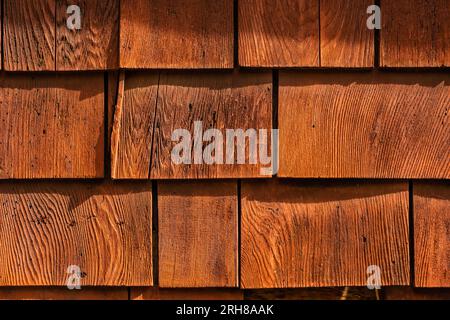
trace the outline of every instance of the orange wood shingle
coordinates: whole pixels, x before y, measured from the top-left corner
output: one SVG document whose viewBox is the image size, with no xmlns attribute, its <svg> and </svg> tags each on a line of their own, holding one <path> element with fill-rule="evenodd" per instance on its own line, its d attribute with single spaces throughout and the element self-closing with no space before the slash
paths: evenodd
<svg viewBox="0 0 450 320">
<path fill-rule="evenodd" d="M 5 70 L 12 71 L 50 71 L 55 70 L 55 20 L 56 14 L 55 12 L 56 4 L 55 0 L 4 0 L 4 27 L 4 64 Z"/>
<path fill-rule="evenodd" d="M 342 286 L 366 286 L 368 282 L 368 266 L 379 266 L 381 271 L 381 285 L 409 285 L 409 273 L 408 187 L 406 183 L 322 183 L 318 182 L 304 183 L 297 181 L 270 180 L 265 182 L 242 182 L 241 268 L 241 285 L 243 289 L 260 288 L 280 288 Z"/>
<path fill-rule="evenodd" d="M 450 287 L 450 187 L 450 183 L 446 182 L 438 183 L 424 183 L 418 182 L 413 184 L 414 196 L 414 247 L 415 255 L 414 259 L 415 265 L 415 286 L 420 287 Z"/>
<path fill-rule="evenodd" d="M 121 1 L 120 24 L 120 67 L 129 69 L 138 68 L 173 68 L 177 69 L 208 68 L 233 68 L 233 1 L 227 0 L 174 0 L 170 1 L 162 0 L 128 0 Z"/>
<path fill-rule="evenodd" d="M 0 220 L 0 286 L 66 286 L 69 279 L 68 266 L 79 266 L 81 273 L 81 286 L 145 286 L 152 285 L 152 198 L 151 185 L 147 183 L 134 183 L 60 182 L 31 183 L 23 182 L 1 182 L 0 187 L 0 202 L 2 214 Z"/>
<path fill-rule="evenodd" d="M 238 48 L 239 52 L 239 65 L 247 67 L 319 67 L 319 0 L 247 0 L 238 2 L 239 8 L 238 32 L 239 42 Z"/>
<path fill-rule="evenodd" d="M 236 151 L 233 164 L 226 164 L 226 129 L 257 129 L 271 130 L 272 126 L 272 78 L 270 73 L 252 73 L 248 72 L 228 73 L 194 73 L 190 72 L 174 73 L 170 72 L 159 75 L 144 73 L 127 73 L 123 81 L 123 96 L 119 91 L 120 101 L 116 109 L 112 148 L 113 158 L 112 167 L 113 177 L 119 179 L 144 179 L 149 177 L 153 179 L 193 179 L 218 178 L 260 177 L 262 164 L 252 164 L 248 158 L 250 151 L 246 152 L 245 164 L 237 164 L 237 153 Z M 203 131 L 212 128 L 219 129 L 223 137 L 223 151 L 222 164 L 207 165 L 203 156 L 201 163 L 195 163 L 194 152 L 190 155 L 191 164 L 176 164 L 172 158 L 172 150 L 181 140 L 172 138 L 175 130 L 182 129 L 189 131 L 192 139 L 194 135 L 194 129 L 196 121 L 201 122 Z"/>
<path fill-rule="evenodd" d="M 433 67 L 450 66 L 450 13 L 448 0 L 380 0 L 382 11 L 382 27 L 380 31 L 380 65 L 383 67 Z"/>
<path fill-rule="evenodd" d="M 166 288 L 199 287 L 238 287 L 238 240 L 237 185 L 236 181 L 224 182 L 199 182 L 164 182 L 158 183 L 158 199 L 159 273 L 159 285 Z"/>
<path fill-rule="evenodd" d="M 35 76 L 31 76 L 27 74 L 1 74 L 0 79 L 0 179 L 63 178 L 98 178 L 104 176 L 104 99 L 103 76 L 99 74 L 59 75 L 40 74 Z"/>
<path fill-rule="evenodd" d="M 320 0 L 320 41 L 321 67 L 343 67 L 347 68 L 364 67 L 373 67 L 374 63 L 374 31 L 367 28 L 366 23 L 368 16 L 366 12 L 368 7 L 375 2 L 371 0 Z"/>
<path fill-rule="evenodd" d="M 34 1 L 24 0 L 5 0 L 4 39 L 4 59 L 5 69 L 9 71 L 56 71 L 104 70 L 118 68 L 119 50 L 119 0 L 76 0 L 72 1 L 60 0 L 38 0 Z M 69 30 L 67 23 L 69 17 L 74 15 L 73 12 L 66 13 L 69 5 L 76 5 L 80 7 L 80 15 L 81 25 L 79 30 Z"/>
<path fill-rule="evenodd" d="M 442 73 L 325 73 L 286 73 L 280 73 L 279 110 L 280 148 L 280 177 L 307 178 L 423 178 L 446 179 L 450 178 L 449 152 L 450 148 L 450 118 L 448 114 L 450 102 L 450 75 Z"/>
<path fill-rule="evenodd" d="M 119 50 L 119 0 L 57 0 L 56 17 L 56 70 L 64 71 L 77 70 L 105 70 L 118 68 Z M 71 5 L 76 5 L 80 7 L 81 11 L 81 30 L 69 30 L 67 27 L 67 8 Z"/>
</svg>

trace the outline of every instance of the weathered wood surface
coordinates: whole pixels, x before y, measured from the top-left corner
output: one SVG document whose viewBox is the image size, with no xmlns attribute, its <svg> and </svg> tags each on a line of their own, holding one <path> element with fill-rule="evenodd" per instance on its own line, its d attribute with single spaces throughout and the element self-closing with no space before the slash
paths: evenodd
<svg viewBox="0 0 450 320">
<path fill-rule="evenodd" d="M 368 16 L 366 12 L 368 7 L 375 2 L 372 0 L 320 0 L 320 55 L 321 67 L 343 67 L 347 68 L 366 67 L 373 67 L 375 58 L 374 54 L 374 31 L 367 28 L 366 23 Z"/>
<path fill-rule="evenodd" d="M 337 183 L 331 184 L 315 182 L 303 183 L 294 181 L 270 180 L 264 182 L 243 182 L 242 187 L 241 266 L 241 287 L 245 289 L 260 288 L 284 288 L 338 286 L 366 286 L 368 282 L 367 268 L 373 264 L 381 268 L 381 285 L 408 285 L 410 280 L 409 259 L 408 198 L 408 187 L 406 183 Z"/>
<path fill-rule="evenodd" d="M 0 186 L 0 286 L 66 286 L 70 276 L 67 272 L 70 265 L 79 266 L 81 271 L 81 286 L 145 286 L 152 285 L 152 200 L 151 185 L 147 183 L 126 183 L 50 182 L 46 183 L 2 182 Z"/>
<path fill-rule="evenodd" d="M 409 73 L 405 74 L 372 72 L 368 73 L 304 73 L 282 72 L 280 76 L 279 105 L 280 149 L 280 177 L 307 178 L 419 178 L 446 179 L 450 178 L 450 119 L 449 115 L 450 97 L 450 75 L 442 73 Z"/>
<path fill-rule="evenodd" d="M 380 65 L 384 67 L 435 67 L 450 66 L 450 13 L 448 0 L 380 0 L 382 11 L 382 27 L 380 31 Z"/>
<path fill-rule="evenodd" d="M 425 183 L 418 182 L 413 184 L 414 198 L 414 218 L 415 280 L 415 286 L 420 287 L 450 287 L 450 183 L 447 182 Z"/>
<path fill-rule="evenodd" d="M 238 287 L 238 247 L 237 184 L 234 180 L 229 182 L 164 182 L 158 183 L 158 194 L 159 276 L 159 285 L 166 288 L 187 287 Z"/>
<path fill-rule="evenodd" d="M 122 178 L 127 179 L 147 179 L 149 176 L 154 120 L 157 100 L 159 76 L 157 73 L 147 74 L 146 73 L 132 74 L 121 72 L 118 81 L 117 96 L 114 113 L 114 122 L 112 130 L 111 147 L 111 163 L 112 177 L 118 179 Z"/>
<path fill-rule="evenodd" d="M 119 101 L 116 108 L 112 150 L 113 158 L 112 166 L 113 178 L 120 179 L 144 179 L 149 177 L 153 179 L 184 179 L 261 177 L 262 168 L 271 167 L 258 161 L 255 165 L 249 160 L 250 149 L 246 148 L 244 164 L 237 164 L 238 152 L 236 151 L 231 164 L 227 164 L 226 139 L 226 129 L 257 129 L 271 130 L 272 126 L 272 79 L 270 73 L 192 73 L 188 72 L 178 73 L 169 72 L 158 75 L 154 73 L 126 73 L 119 88 Z M 172 139 L 173 132 L 178 129 L 187 130 L 193 140 L 196 121 L 201 122 L 203 132 L 211 128 L 218 129 L 223 135 L 223 154 L 221 158 L 217 155 L 216 161 L 213 165 L 207 164 L 202 148 L 202 160 L 196 163 L 195 152 L 190 154 L 190 163 L 176 164 L 172 158 L 172 152 L 181 139 Z M 271 156 L 271 149 L 269 144 L 267 154 Z M 262 154 L 258 148 L 258 158 Z M 203 148 L 209 144 L 204 141 Z M 222 159 L 222 165 L 218 160 Z"/>
<path fill-rule="evenodd" d="M 75 70 L 106 70 L 118 68 L 119 50 L 119 0 L 58 0 L 56 11 L 56 38 L 57 43 L 56 50 L 56 70 L 66 71 Z M 81 29 L 77 30 L 70 30 L 67 26 L 67 8 L 71 5 L 78 5 L 81 10 Z"/>
<path fill-rule="evenodd" d="M 76 0 L 72 1 L 62 0 L 5 0 L 4 37 L 4 61 L 5 69 L 9 71 L 56 71 L 104 70 L 118 68 L 119 52 L 119 0 Z M 80 7 L 80 15 L 81 25 L 80 29 L 70 30 L 67 25 L 68 17 L 73 16 L 72 12 L 68 14 L 67 10 L 70 5 L 76 5 Z"/>
<path fill-rule="evenodd" d="M 239 40 L 239 65 L 249 67 L 319 67 L 319 0 L 246 0 L 238 2 L 239 8 L 238 32 Z"/>
<path fill-rule="evenodd" d="M 174 69 L 209 68 L 233 68 L 233 1 L 227 0 L 176 0 L 172 1 L 160 0 L 129 0 L 121 1 L 120 24 L 120 68 L 170 68 Z"/>
<path fill-rule="evenodd" d="M 3 23 L 4 39 L 4 64 L 5 70 L 12 71 L 51 71 L 55 70 L 55 50 L 56 37 L 55 33 L 56 5 L 55 0 L 4 0 L 4 19 Z"/>
<path fill-rule="evenodd" d="M 67 75 L 55 75 L 43 74 L 32 76 L 25 74 L 1 74 L 0 82 L 0 179 L 57 178 L 98 178 L 104 175 L 104 99 L 103 76 L 99 74 Z"/>
</svg>

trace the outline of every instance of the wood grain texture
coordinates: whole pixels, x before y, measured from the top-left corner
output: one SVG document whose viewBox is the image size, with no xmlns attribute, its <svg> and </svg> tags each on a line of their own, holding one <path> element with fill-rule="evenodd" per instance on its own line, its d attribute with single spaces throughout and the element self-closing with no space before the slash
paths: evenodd
<svg viewBox="0 0 450 320">
<path fill-rule="evenodd" d="M 450 287 L 450 182 L 428 183 L 420 183 L 418 182 L 413 184 L 414 196 L 414 218 L 415 282 L 415 286 L 420 287 Z"/>
<path fill-rule="evenodd" d="M 152 237 L 151 233 L 152 221 L 151 215 L 152 201 L 151 185 L 147 183 L 63 183 L 59 182 L 43 183 L 8 182 L 0 184 L 0 286 L 65 286 L 69 277 L 67 270 L 70 265 L 80 266 L 82 273 L 81 286 L 143 286 L 152 285 Z"/>
<path fill-rule="evenodd" d="M 57 39 L 56 56 L 56 70 L 66 71 L 79 70 L 102 70 L 118 68 L 119 50 L 119 0 L 57 0 L 56 19 L 56 35 Z M 67 19 L 69 16 L 66 11 L 70 5 L 78 5 L 81 10 L 81 20 L 82 24 L 80 30 L 70 30 L 67 26 Z"/>
<path fill-rule="evenodd" d="M 124 287 L 120 288 L 105 288 L 97 287 L 83 288 L 80 290 L 70 290 L 66 288 L 56 287 L 2 287 L 0 290 L 0 300 L 58 300 L 56 301 L 66 300 L 128 300 L 128 289 Z"/>
<path fill-rule="evenodd" d="M 239 58 L 239 65 L 249 67 L 319 67 L 319 0 L 245 0 L 239 2 L 238 16 Z"/>
<path fill-rule="evenodd" d="M 25 74 L 2 74 L 0 80 L 0 179 L 57 178 L 90 178 L 103 177 L 104 171 L 104 99 L 103 76 L 99 74 L 69 75 L 62 76 L 56 75 L 44 75 L 32 76 Z"/>
<path fill-rule="evenodd" d="M 106 167 L 105 175 L 109 177 L 112 176 L 111 170 L 112 156 L 112 150 L 117 150 L 111 146 L 113 137 L 112 137 L 114 122 L 114 116 L 116 108 L 118 95 L 119 85 L 120 71 L 109 71 L 107 74 L 107 140 L 106 138 L 107 147 L 105 151 L 105 161 L 108 165 Z M 116 148 L 117 144 L 116 141 L 114 141 Z M 113 138 L 116 139 L 116 137 Z"/>
<path fill-rule="evenodd" d="M 149 175 L 151 156 L 151 152 L 157 96 L 158 92 L 159 73 L 154 73 L 150 74 L 146 73 L 126 74 L 121 72 L 119 80 L 113 126 L 111 151 L 112 159 L 111 165 L 112 169 L 112 177 L 115 179 L 148 179 Z"/>
<path fill-rule="evenodd" d="M 129 0 L 121 1 L 120 42 L 120 68 L 233 68 L 233 1 L 227 0 L 175 0 L 171 1 L 161 0 Z"/>
<path fill-rule="evenodd" d="M 116 160 L 112 164 L 114 178 L 127 178 L 180 179 L 261 177 L 261 169 L 271 167 L 258 161 L 255 165 L 249 160 L 250 148 L 245 151 L 245 163 L 237 164 L 237 150 L 232 164 L 226 164 L 226 129 L 272 129 L 272 79 L 270 73 L 210 73 L 170 72 L 161 74 L 159 80 L 156 74 L 139 73 L 126 75 L 122 110 L 116 109 L 113 137 L 118 137 L 117 142 L 113 147 Z M 172 150 L 179 143 L 180 139 L 172 139 L 173 132 L 178 129 L 187 129 L 193 139 L 194 135 L 195 121 L 202 121 L 203 132 L 211 128 L 217 129 L 223 134 L 223 157 L 217 156 L 215 164 L 195 163 L 193 151 L 190 164 L 177 164 L 172 161 Z M 204 142 L 203 148 L 211 143 L 211 139 Z M 271 149 L 268 145 L 268 155 L 271 155 Z M 258 154 L 260 158 L 262 153 L 258 149 Z"/>
<path fill-rule="evenodd" d="M 352 74 L 346 73 L 280 73 L 279 110 L 280 148 L 280 177 L 319 178 L 425 178 L 446 179 L 450 178 L 450 118 L 449 114 L 450 98 L 450 75 L 442 73 L 420 73 L 416 74 L 380 73 L 376 72 Z"/>
<path fill-rule="evenodd" d="M 320 41 L 321 67 L 343 67 L 347 68 L 364 67 L 374 67 L 374 31 L 367 28 L 366 23 L 368 16 L 366 13 L 368 7 L 374 3 L 373 0 L 320 0 Z"/>
<path fill-rule="evenodd" d="M 55 21 L 56 17 L 55 12 L 56 5 L 54 0 L 4 0 L 4 6 L 5 10 L 4 15 L 4 64 L 5 70 L 12 71 L 51 71 L 55 70 Z"/>
<path fill-rule="evenodd" d="M 405 285 L 409 283 L 408 212 L 408 184 L 383 183 L 337 183 L 329 184 L 314 182 L 306 183 L 278 180 L 269 180 L 264 183 L 260 182 L 242 182 L 241 270 L 241 287 L 245 289 L 258 288 L 280 288 L 342 286 L 367 286 L 367 268 L 371 265 L 378 265 L 381 269 L 381 285 Z"/>
<path fill-rule="evenodd" d="M 209 288 L 179 288 L 175 289 L 159 288 L 150 288 L 131 288 L 131 300 L 207 300 L 243 300 L 243 290 L 224 288 L 217 289 Z"/>
<path fill-rule="evenodd" d="M 237 149 L 232 164 L 227 164 L 226 157 L 232 154 L 226 150 L 226 129 L 242 129 L 246 131 L 250 129 L 264 129 L 268 130 L 272 128 L 272 78 L 270 73 L 246 73 L 220 74 L 165 74 L 161 75 L 154 132 L 152 153 L 153 157 L 150 175 L 151 179 L 184 179 L 261 177 L 261 168 L 271 167 L 260 163 L 252 164 L 249 158 L 250 148 L 245 149 L 245 164 L 237 164 Z M 205 164 L 205 156 L 201 164 L 195 164 L 195 149 L 192 153 L 191 164 L 175 164 L 171 158 L 171 153 L 174 147 L 178 144 L 179 140 L 172 141 L 172 134 L 174 130 L 182 128 L 188 130 L 193 138 L 195 134 L 195 121 L 202 121 L 203 132 L 211 128 L 217 129 L 223 134 L 223 157 L 217 154 L 217 164 Z M 204 140 L 203 148 L 209 144 Z M 258 150 L 258 159 L 260 159 L 260 150 Z M 271 151 L 269 146 L 269 156 Z"/>
<path fill-rule="evenodd" d="M 433 67 L 450 66 L 450 13 L 448 0 L 381 0 L 382 15 L 382 28 L 380 32 L 380 65 L 384 67 Z"/>
<path fill-rule="evenodd" d="M 197 182 L 164 182 L 158 183 L 158 195 L 159 273 L 159 285 L 164 288 L 197 287 L 238 287 L 238 246 L 237 185 L 236 181 L 226 182 L 205 182 L 199 181 Z"/>
</svg>

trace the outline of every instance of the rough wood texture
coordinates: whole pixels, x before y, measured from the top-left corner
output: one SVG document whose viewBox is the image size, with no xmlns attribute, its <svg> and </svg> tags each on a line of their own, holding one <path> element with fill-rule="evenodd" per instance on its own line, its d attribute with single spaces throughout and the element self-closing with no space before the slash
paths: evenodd
<svg viewBox="0 0 450 320">
<path fill-rule="evenodd" d="M 368 16 L 366 12 L 368 7 L 375 2 L 372 0 L 320 0 L 320 39 L 321 67 L 345 67 L 349 68 L 360 67 L 373 67 L 374 63 L 374 31 L 367 28 L 366 23 Z"/>
<path fill-rule="evenodd" d="M 396 74 L 371 72 L 354 74 L 342 73 L 280 73 L 279 110 L 280 148 L 280 177 L 317 178 L 426 178 L 446 179 L 450 178 L 449 152 L 450 148 L 450 75 L 441 73 Z"/>
<path fill-rule="evenodd" d="M 5 70 L 12 71 L 42 71 L 55 70 L 55 9 L 56 7 L 55 0 L 4 0 L 4 6 L 5 10 L 4 23 L 4 64 Z"/>
<path fill-rule="evenodd" d="M 98 70 L 113 69 L 118 67 L 119 51 L 119 0 L 57 0 L 57 25 L 56 33 L 57 37 L 56 60 L 56 70 Z M 81 18 L 82 24 L 80 30 L 69 30 L 67 27 L 67 19 L 69 15 L 65 12 L 70 5 L 78 5 L 81 10 Z"/>
<path fill-rule="evenodd" d="M 239 62 L 240 66 L 257 67 L 319 67 L 319 0 L 246 0 L 239 2 L 239 19 L 238 23 L 239 33 Z"/>
<path fill-rule="evenodd" d="M 0 300 L 128 300 L 128 289 L 124 287 L 120 288 L 102 288 L 98 287 L 84 288 L 80 290 L 68 290 L 67 288 L 53 287 L 12 287 L 4 288 L 0 288 Z"/>
<path fill-rule="evenodd" d="M 112 155 L 112 151 L 116 150 L 117 144 L 114 140 L 114 148 L 112 143 L 113 139 L 112 133 L 113 133 L 114 118 L 117 102 L 119 86 L 119 82 L 121 71 L 111 71 L 107 73 L 107 140 L 106 138 L 107 147 L 105 151 L 105 161 L 108 165 L 107 164 L 105 174 L 108 178 L 112 175 L 111 171 Z M 115 136 L 114 139 L 118 139 Z"/>
<path fill-rule="evenodd" d="M 158 184 L 159 270 L 159 285 L 166 288 L 175 287 L 238 287 L 238 228 L 237 205 L 237 185 L 236 181 L 228 182 L 219 182 L 166 182 Z"/>
<path fill-rule="evenodd" d="M 233 1 L 227 0 L 175 0 L 171 1 L 163 0 L 128 0 L 121 1 L 120 42 L 120 67 L 125 68 L 233 68 Z"/>
<path fill-rule="evenodd" d="M 151 214 L 152 202 L 151 185 L 147 183 L 123 183 L 119 184 L 99 183 L 25 183 L 16 182 L 12 183 L 0 183 L 0 286 L 66 286 L 69 278 L 68 267 L 72 265 L 80 266 L 82 273 L 81 286 L 143 286 L 152 285 L 152 237 L 151 233 L 152 221 Z"/>
<path fill-rule="evenodd" d="M 304 184 L 293 181 L 272 180 L 265 182 L 243 182 L 242 187 L 241 274 L 241 288 L 281 288 L 337 286 L 367 286 L 367 268 L 371 265 L 378 265 L 381 269 L 381 285 L 405 285 L 409 283 L 408 214 L 408 184 L 377 183 L 367 184 L 341 183 L 337 184 L 313 183 Z"/>
<path fill-rule="evenodd" d="M 250 163 L 248 147 L 245 153 L 245 164 L 237 164 L 237 155 L 236 151 L 233 164 L 226 164 L 226 129 L 272 129 L 272 79 L 270 73 L 163 73 L 159 80 L 155 74 L 126 74 L 123 103 L 118 103 L 116 110 L 113 137 L 116 138 L 112 153 L 116 155 L 112 162 L 113 178 L 140 178 L 165 179 L 218 178 L 261 177 L 261 168 L 270 169 L 270 164 L 264 165 L 259 160 L 257 164 Z M 172 141 L 172 133 L 178 129 L 187 129 L 194 138 L 194 121 L 202 121 L 203 131 L 212 128 L 220 130 L 223 136 L 223 152 L 222 163 L 210 165 L 203 162 L 195 165 L 194 152 L 192 152 L 191 164 L 174 164 L 171 154 L 173 149 L 179 142 L 178 138 Z M 205 148 L 212 140 L 203 143 Z M 269 145 L 267 154 L 271 155 L 271 149 Z M 258 157 L 263 153 L 258 149 Z"/>
<path fill-rule="evenodd" d="M 150 177 L 155 179 L 198 178 L 218 178 L 261 177 L 261 168 L 267 166 L 260 164 L 251 164 L 249 158 L 249 148 L 245 153 L 245 164 L 237 164 L 237 150 L 232 164 L 226 164 L 226 157 L 231 154 L 226 152 L 226 129 L 266 129 L 272 129 L 272 78 L 270 73 L 235 73 L 233 74 L 166 74 L 161 76 L 159 91 L 158 106 L 156 114 L 152 152 L 153 158 Z M 192 164 L 188 165 L 184 164 L 180 165 L 174 164 L 171 158 L 171 152 L 178 141 L 172 141 L 172 132 L 180 128 L 187 129 L 194 138 L 194 121 L 202 121 L 203 132 L 212 127 L 220 130 L 223 136 L 223 158 L 217 154 L 217 160 L 222 159 L 222 164 L 195 164 L 195 150 L 192 154 Z M 207 145 L 205 140 L 203 147 Z"/>
<path fill-rule="evenodd" d="M 418 183 L 413 185 L 414 195 L 414 235 L 415 243 L 414 247 L 415 251 L 415 286 L 422 287 L 450 287 L 450 182 L 434 183 Z"/>
<path fill-rule="evenodd" d="M 104 172 L 104 101 L 103 76 L 94 74 L 61 76 L 55 75 L 39 75 L 35 77 L 24 74 L 2 74 L 0 80 L 0 179 L 12 178 L 16 179 L 39 178 L 89 178 L 102 177 Z"/>
<path fill-rule="evenodd" d="M 386 67 L 433 67 L 450 66 L 450 13 L 448 0 L 381 0 L 382 15 L 382 28 L 380 32 L 380 65 Z"/>
<path fill-rule="evenodd" d="M 221 289 L 198 289 L 194 288 L 184 289 L 175 289 L 153 288 L 131 288 L 131 300 L 243 300 L 243 291 L 236 289 L 227 289 L 229 288 Z"/>
<path fill-rule="evenodd" d="M 146 73 L 126 74 L 122 71 L 119 78 L 112 136 L 111 154 L 112 160 L 111 164 L 112 172 L 112 177 L 116 179 L 147 179 L 149 175 L 152 139 L 158 88 L 159 75 L 156 73 L 150 74 Z"/>
</svg>

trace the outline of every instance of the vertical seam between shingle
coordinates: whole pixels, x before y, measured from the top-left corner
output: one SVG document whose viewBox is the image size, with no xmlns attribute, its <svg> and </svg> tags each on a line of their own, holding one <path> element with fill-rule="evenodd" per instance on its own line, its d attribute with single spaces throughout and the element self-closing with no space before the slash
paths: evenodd
<svg viewBox="0 0 450 320">
<path fill-rule="evenodd" d="M 161 72 L 159 69 L 158 74 L 158 80 L 156 93 L 156 97 L 154 115 L 153 122 L 151 139 L 150 152 L 150 159 L 148 173 L 148 179 L 152 178 L 151 177 L 152 166 L 153 160 L 153 152 L 155 132 L 155 127 L 157 122 L 158 108 L 159 92 L 161 76 Z"/>
<path fill-rule="evenodd" d="M 321 0 L 317 0 L 318 2 L 318 66 L 320 67 L 322 66 L 321 53 L 321 18 L 320 20 L 321 14 Z"/>
</svg>

